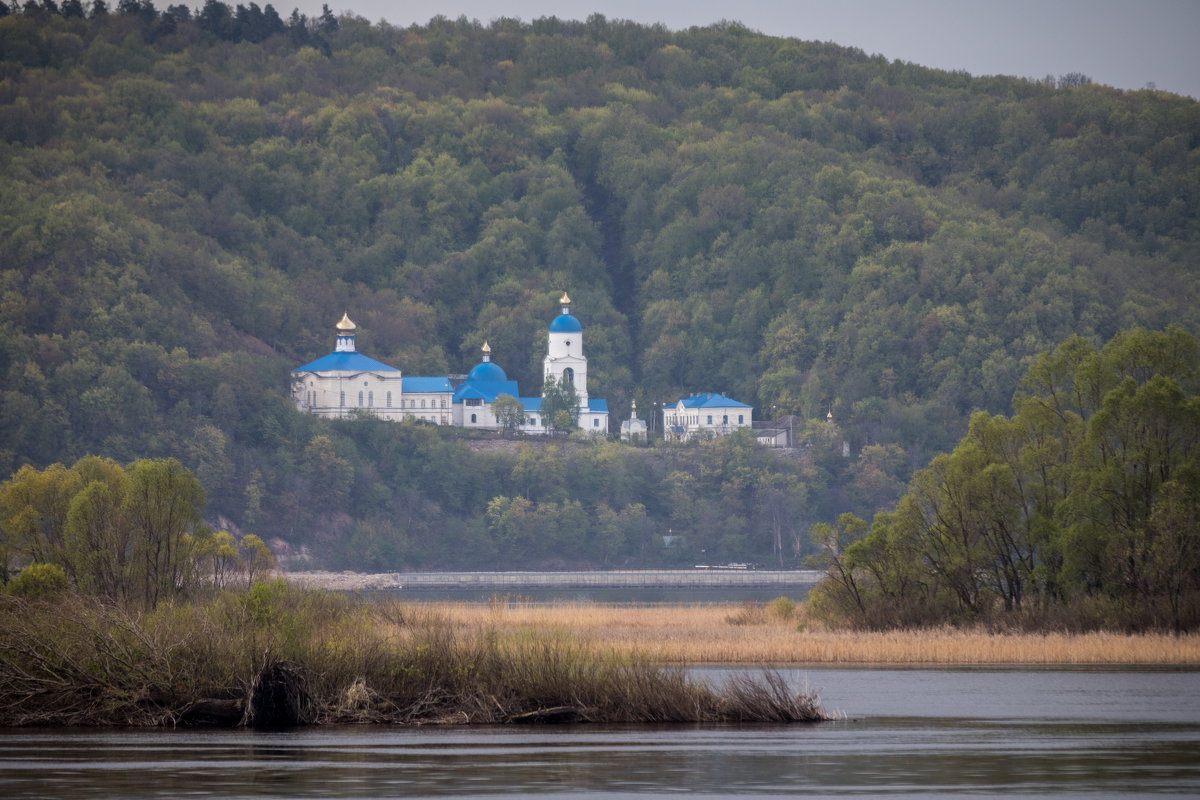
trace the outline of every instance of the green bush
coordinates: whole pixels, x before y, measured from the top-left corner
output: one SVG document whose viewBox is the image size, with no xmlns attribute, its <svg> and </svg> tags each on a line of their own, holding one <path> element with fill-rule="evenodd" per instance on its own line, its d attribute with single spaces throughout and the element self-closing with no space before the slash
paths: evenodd
<svg viewBox="0 0 1200 800">
<path fill-rule="evenodd" d="M 63 569 L 57 565 L 48 563 L 34 563 L 26 567 L 6 585 L 5 592 L 11 595 L 28 599 L 34 599 L 54 597 L 67 591 L 69 587 L 67 575 Z"/>
<path fill-rule="evenodd" d="M 767 604 L 767 610 L 769 615 L 774 618 L 783 621 L 790 620 L 795 614 L 797 606 L 795 601 L 785 596 L 781 596 L 774 599 Z"/>
</svg>

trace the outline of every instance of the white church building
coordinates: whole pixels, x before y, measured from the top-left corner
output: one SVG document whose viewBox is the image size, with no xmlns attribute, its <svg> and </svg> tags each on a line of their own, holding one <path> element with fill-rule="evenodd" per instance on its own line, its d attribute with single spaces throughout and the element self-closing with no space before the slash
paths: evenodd
<svg viewBox="0 0 1200 800">
<path fill-rule="evenodd" d="M 711 392 L 696 394 L 665 404 L 662 410 L 664 436 L 680 442 L 696 438 L 708 438 L 726 435 L 743 428 L 751 429 L 753 407 L 720 394 Z"/>
<path fill-rule="evenodd" d="M 403 377 L 401 370 L 357 352 L 355 341 L 356 326 L 345 313 L 336 326 L 335 351 L 291 371 L 292 396 L 301 411 L 323 417 L 344 418 L 361 412 L 392 420 L 414 419 L 434 424 L 496 431 L 501 427 L 490 405 L 503 393 L 520 400 L 525 412 L 519 431 L 544 435 L 550 430 L 541 411 L 542 397 L 521 397 L 517 382 L 509 380 L 504 370 L 491 359 L 491 351 L 486 341 L 482 347 L 482 358 L 465 377 Z M 565 292 L 561 299 L 562 311 L 549 325 L 547 351 L 544 361 L 544 377 L 574 388 L 579 401 L 578 422 L 580 429 L 603 435 L 608 434 L 609 416 L 606 399 L 590 398 L 587 386 L 587 360 L 583 353 L 583 327 L 570 312 L 570 299 Z"/>
</svg>

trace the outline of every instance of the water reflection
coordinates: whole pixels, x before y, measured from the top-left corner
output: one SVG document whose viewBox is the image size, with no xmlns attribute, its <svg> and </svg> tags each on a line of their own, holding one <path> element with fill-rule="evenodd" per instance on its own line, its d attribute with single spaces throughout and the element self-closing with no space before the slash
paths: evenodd
<svg viewBox="0 0 1200 800">
<path fill-rule="evenodd" d="M 806 793 L 857 795 L 998 794 L 1036 796 L 1200 795 L 1200 672 L 868 670 L 794 670 L 789 677 L 819 689 L 830 704 L 848 713 L 845 721 L 813 726 L 581 726 L 534 728 L 342 728 L 273 733 L 254 732 L 19 730 L 0 731 L 0 795 L 7 797 L 298 797 L 493 797 L 499 795 L 650 797 L 686 793 L 713 796 L 776 796 Z M 721 680 L 721 671 L 707 670 L 709 679 Z"/>
</svg>

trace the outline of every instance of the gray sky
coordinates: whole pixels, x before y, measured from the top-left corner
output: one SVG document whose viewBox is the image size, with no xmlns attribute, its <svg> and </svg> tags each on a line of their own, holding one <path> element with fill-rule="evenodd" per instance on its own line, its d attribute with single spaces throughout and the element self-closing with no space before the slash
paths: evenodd
<svg viewBox="0 0 1200 800">
<path fill-rule="evenodd" d="M 974 75 L 1003 74 L 1037 78 L 1080 71 L 1099 83 L 1137 90 L 1152 82 L 1160 89 L 1200 98 L 1200 0 L 892 0 L 743 0 L 731 3 L 726 0 L 548 0 L 409 0 L 401 4 L 384 0 L 326 0 L 335 12 L 351 11 L 374 22 L 383 19 L 400 26 L 426 22 L 437 13 L 454 19 L 461 15 L 487 23 L 502 15 L 527 21 L 552 14 L 564 19 L 584 19 L 593 13 L 678 29 L 730 19 L 769 35 L 832 42 L 931 67 L 966 70 Z M 308 14 L 319 14 L 323 0 L 270 0 L 284 17 L 295 7 Z"/>
</svg>

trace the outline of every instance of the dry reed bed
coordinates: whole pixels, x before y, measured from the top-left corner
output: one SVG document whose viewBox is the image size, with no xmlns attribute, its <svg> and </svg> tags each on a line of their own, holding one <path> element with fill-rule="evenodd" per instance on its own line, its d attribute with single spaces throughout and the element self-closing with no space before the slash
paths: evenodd
<svg viewBox="0 0 1200 800">
<path fill-rule="evenodd" d="M 268 582 L 243 593 L 227 593 L 196 602 L 164 604 L 152 611 L 128 609 L 73 595 L 33 601 L 0 595 L 0 725 L 186 725 L 209 724 L 262 726 L 329 723 L 456 724 L 544 721 L 665 722 L 799 722 L 825 719 L 814 696 L 792 687 L 776 673 L 742 674 L 716 687 L 695 679 L 685 670 L 614 651 L 567 632 L 526 626 L 499 631 L 483 625 L 466 626 L 447 620 L 433 610 L 360 602 L 347 596 Z"/>
<path fill-rule="evenodd" d="M 1124 634 L 1108 633 L 1065 634 L 993 633 L 946 628 L 885 632 L 827 631 L 806 626 L 796 618 L 780 619 L 761 606 L 736 605 L 640 608 L 592 604 L 565 604 L 542 606 L 518 603 L 495 602 L 488 604 L 451 603 L 421 604 L 426 613 L 432 612 L 465 629 L 489 629 L 501 632 L 558 631 L 582 637 L 594 644 L 621 653 L 638 653 L 653 660 L 682 664 L 824 664 L 1087 665 L 1149 665 L 1200 666 L 1200 635 Z"/>
</svg>

